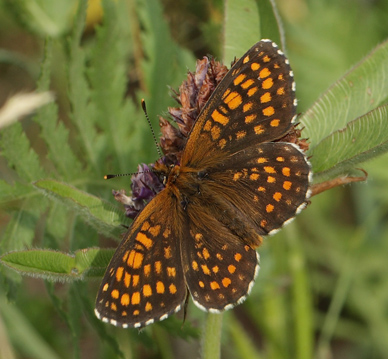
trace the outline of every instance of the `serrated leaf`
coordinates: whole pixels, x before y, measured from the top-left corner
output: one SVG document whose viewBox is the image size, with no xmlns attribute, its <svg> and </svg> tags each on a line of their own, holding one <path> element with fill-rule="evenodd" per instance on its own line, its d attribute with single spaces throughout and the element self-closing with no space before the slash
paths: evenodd
<svg viewBox="0 0 388 359">
<path fill-rule="evenodd" d="M 109 236 L 116 237 L 119 232 L 119 226 L 127 221 L 122 211 L 110 203 L 106 201 L 61 182 L 53 180 L 41 180 L 34 183 L 37 188 L 43 191 L 50 196 L 60 200 L 68 206 L 75 210 L 91 225 L 96 228 L 96 230 Z"/>
<path fill-rule="evenodd" d="M 319 144 L 319 142 L 335 131 L 345 127 L 347 123 L 368 112 L 387 99 L 388 87 L 388 82 L 386 78 L 388 75 L 388 40 L 380 45 L 371 53 L 343 77 L 331 86 L 313 105 L 299 120 L 305 128 L 302 135 L 310 139 L 310 152 Z M 316 161 L 325 160 L 323 158 Z"/>
<path fill-rule="evenodd" d="M 103 154 L 110 154 L 109 164 L 114 171 L 128 171 L 132 156 L 128 157 L 128 151 L 132 152 L 136 149 L 133 143 L 127 140 L 132 135 L 133 124 L 137 117 L 144 116 L 136 111 L 130 98 L 125 99 L 127 91 L 127 72 L 129 52 L 132 46 L 128 41 L 129 37 L 128 32 L 126 2 L 115 3 L 108 1 L 103 3 L 104 7 L 104 26 L 97 29 L 96 43 L 91 54 L 90 65 L 87 72 L 90 80 L 91 88 L 90 92 L 91 100 L 95 105 L 94 122 L 103 132 L 99 150 L 101 160 L 101 164 L 107 164 Z"/>
<path fill-rule="evenodd" d="M 388 105 L 378 107 L 378 108 L 355 120 L 348 123 L 344 128 L 332 133 L 320 142 L 311 152 L 311 162 L 315 172 L 313 177 L 317 180 L 324 178 L 333 177 L 338 174 L 343 173 L 358 163 L 363 162 L 388 151 Z"/>
<path fill-rule="evenodd" d="M 167 23 L 163 15 L 162 8 L 159 0 L 141 0 L 138 4 L 136 9 L 142 25 L 144 29 L 141 34 L 144 48 L 145 58 L 141 68 L 147 93 L 146 97 L 148 113 L 151 121 L 156 124 L 157 116 L 167 111 L 167 106 L 175 104 L 168 92 L 168 86 L 176 87 L 180 85 L 189 66 L 195 65 L 195 58 L 184 49 L 178 47 L 171 37 Z M 150 154 L 154 156 L 155 152 L 154 150 Z M 148 137 L 150 142 L 152 137 Z"/>
<path fill-rule="evenodd" d="M 94 126 L 94 122 L 96 111 L 95 104 L 90 101 L 90 91 L 86 77 L 86 56 L 85 51 L 80 45 L 80 40 L 84 29 L 87 3 L 84 1 L 80 1 L 79 6 L 72 33 L 69 39 L 69 60 L 68 68 L 69 100 L 71 104 L 72 110 L 70 114 L 70 118 L 75 126 L 78 130 L 79 141 L 86 154 L 85 156 L 88 160 L 88 165 L 93 168 L 94 172 L 98 174 L 99 168 L 99 158 L 100 152 L 96 150 L 96 146 L 99 142 L 96 130 Z"/>
<path fill-rule="evenodd" d="M 43 138 L 49 149 L 48 156 L 52 161 L 58 173 L 60 173 L 62 178 L 68 179 L 72 179 L 78 176 L 81 171 L 81 164 L 77 157 L 74 154 L 69 144 L 69 131 L 64 125 L 62 121 L 58 122 L 58 107 L 56 103 L 51 103 L 40 110 L 33 120 L 40 125 L 41 131 L 41 137 Z M 51 71 L 52 41 L 48 40 L 47 39 L 45 47 L 44 58 L 42 62 L 41 74 L 38 86 L 39 90 L 48 90 L 49 88 Z"/>
<path fill-rule="evenodd" d="M 3 252 L 16 249 L 22 248 L 26 246 L 30 246 L 35 236 L 35 227 L 38 220 L 38 215 L 34 209 L 34 213 L 30 213 L 24 210 L 19 210 L 17 214 L 13 215 L 9 221 L 5 230 L 4 230 L 0 239 L 0 252 Z"/>
<path fill-rule="evenodd" d="M 45 171 L 41 168 L 39 158 L 33 149 L 31 149 L 30 143 L 19 122 L 16 122 L 11 126 L 2 130 L 2 135 L 0 138 L 0 147 L 2 151 L 2 155 L 7 159 L 8 166 L 15 169 L 20 178 L 25 182 L 30 182 L 35 181 L 46 176 Z"/>
</svg>

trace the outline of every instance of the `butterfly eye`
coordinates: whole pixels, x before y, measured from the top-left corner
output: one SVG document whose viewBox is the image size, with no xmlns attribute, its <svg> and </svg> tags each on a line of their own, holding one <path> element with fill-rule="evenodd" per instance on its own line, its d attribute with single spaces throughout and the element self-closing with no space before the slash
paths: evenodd
<svg viewBox="0 0 388 359">
<path fill-rule="evenodd" d="M 197 172 L 197 175 L 199 179 L 204 179 L 209 177 L 209 173 L 206 171 L 201 171 Z"/>
<path fill-rule="evenodd" d="M 181 202 L 181 206 L 182 206 L 184 210 L 186 210 L 189 203 L 189 201 L 187 197 L 184 197 L 182 201 Z"/>
</svg>

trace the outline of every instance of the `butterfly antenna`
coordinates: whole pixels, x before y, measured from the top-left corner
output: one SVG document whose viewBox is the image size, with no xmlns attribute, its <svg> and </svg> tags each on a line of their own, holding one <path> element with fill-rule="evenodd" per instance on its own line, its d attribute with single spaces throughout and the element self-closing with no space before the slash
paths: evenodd
<svg viewBox="0 0 388 359">
<path fill-rule="evenodd" d="M 121 177 L 134 175 L 138 173 L 138 172 L 134 173 L 120 174 L 110 174 L 104 175 L 104 179 L 106 180 L 111 179 L 117 177 Z"/>
<path fill-rule="evenodd" d="M 145 100 L 143 98 L 141 101 L 142 108 L 146 118 L 152 134 L 154 142 L 156 146 L 157 151 L 160 159 L 161 157 L 162 159 L 162 154 L 160 148 L 160 147 L 156 138 L 155 133 L 153 129 L 152 125 L 147 112 Z"/>
<path fill-rule="evenodd" d="M 147 111 L 145 101 L 143 98 L 141 101 L 142 108 L 146 118 L 152 134 L 153 138 L 160 159 L 161 157 L 162 159 L 162 154 L 158 143 L 150 120 Z M 121 174 L 110 174 L 104 175 L 104 179 L 106 180 L 118 177 L 130 176 L 142 173 L 153 172 L 149 170 L 148 171 L 131 173 Z"/>
</svg>

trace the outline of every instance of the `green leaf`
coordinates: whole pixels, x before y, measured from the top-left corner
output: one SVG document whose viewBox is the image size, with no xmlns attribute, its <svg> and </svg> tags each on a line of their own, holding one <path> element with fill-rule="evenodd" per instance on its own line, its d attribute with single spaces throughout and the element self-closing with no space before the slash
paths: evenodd
<svg viewBox="0 0 388 359">
<path fill-rule="evenodd" d="M 48 180 L 41 180 L 34 183 L 35 187 L 41 190 L 52 198 L 57 199 L 61 201 L 78 212 L 89 224 L 97 229 L 97 231 L 101 232 L 108 236 L 116 237 L 119 233 L 119 229 L 118 226 L 126 222 L 128 222 L 122 210 L 108 202 L 71 186 L 62 182 L 46 179 Z"/>
<path fill-rule="evenodd" d="M 69 145 L 69 131 L 64 125 L 62 121 L 58 122 L 58 107 L 56 103 L 52 103 L 39 110 L 38 114 L 33 119 L 41 126 L 41 137 L 43 138 L 49 149 L 48 156 L 52 161 L 57 171 L 61 174 L 62 178 L 69 180 L 77 177 L 81 171 L 81 163 L 75 155 Z M 45 45 L 44 58 L 42 62 L 41 74 L 38 85 L 38 89 L 41 91 L 46 91 L 49 89 L 51 72 L 52 42 L 51 40 L 47 40 Z"/>
<path fill-rule="evenodd" d="M 147 109 L 151 122 L 155 123 L 156 117 L 167 110 L 167 106 L 176 105 L 169 94 L 168 86 L 175 87 L 180 85 L 189 66 L 194 66 L 195 60 L 193 56 L 186 50 L 176 45 L 171 36 L 165 19 L 164 18 L 160 1 L 156 0 L 143 0 L 138 3 L 136 10 L 142 26 L 145 29 L 141 33 L 142 44 L 145 57 L 141 67 L 146 95 Z M 149 142 L 151 142 L 151 136 L 148 134 Z M 151 154 L 156 154 L 154 149 Z"/>
<path fill-rule="evenodd" d="M 18 308 L 13 302 L 12 304 L 1 295 L 0 298 L 0 311 L 1 317 L 4 322 L 6 329 L 6 333 L 13 339 L 12 341 L 14 349 L 17 348 L 22 348 L 22 352 L 30 358 L 33 359 L 60 359 L 61 357 L 51 345 L 47 343 L 47 338 L 42 337 L 40 332 L 37 328 L 36 323 L 31 323 L 21 310 L 23 308 Z M 17 351 L 17 357 L 22 357 L 21 352 Z"/>
<path fill-rule="evenodd" d="M 264 38 L 267 38 L 272 40 L 282 47 L 283 43 L 281 36 L 281 27 L 277 19 L 276 10 L 274 2 L 269 0 L 229 0 L 225 2 L 224 17 L 224 33 L 223 56 L 223 60 L 225 64 L 231 63 L 235 57 L 240 57 L 251 47 L 257 42 Z"/>
<path fill-rule="evenodd" d="M 72 110 L 70 114 L 70 118 L 77 129 L 77 133 L 80 144 L 84 151 L 88 162 L 88 166 L 92 168 L 97 174 L 99 169 L 99 158 L 100 152 L 95 149 L 101 140 L 97 135 L 97 132 L 94 126 L 94 120 L 96 111 L 95 104 L 90 101 L 90 90 L 86 76 L 86 56 L 85 51 L 80 45 L 81 37 L 84 29 L 87 3 L 86 1 L 80 1 L 75 23 L 68 44 L 69 49 L 68 70 L 68 95 Z"/>
<path fill-rule="evenodd" d="M 347 123 L 370 111 L 387 99 L 388 87 L 388 81 L 385 80 L 388 75 L 388 40 L 379 46 L 370 54 L 343 77 L 330 87 L 299 120 L 305 128 L 302 135 L 309 138 L 311 144 L 310 151 L 312 152 L 317 145 L 334 131 L 339 130 L 345 127 Z M 316 158 L 316 164 L 324 160 L 324 158 Z"/>
<path fill-rule="evenodd" d="M 109 262 L 114 252 L 114 249 L 104 249 L 104 250 L 93 248 L 76 251 L 74 255 L 64 253 L 58 251 L 38 249 L 10 252 L 0 257 L 0 262 L 7 267 L 12 269 L 23 275 L 27 275 L 41 278 L 53 281 L 68 281 L 84 279 L 85 276 L 92 277 L 102 277 Z"/>
<path fill-rule="evenodd" d="M 11 252 L 0 257 L 2 264 L 22 274 L 40 277 L 53 280 L 61 278 L 63 279 L 70 275 L 74 267 L 74 257 L 63 253 L 50 250 L 28 250 L 26 251 L 19 251 Z M 78 276 L 76 272 L 74 276 Z"/>
<path fill-rule="evenodd" d="M 70 26 L 74 8 L 76 4 L 76 0 L 58 0 L 54 1 L 48 0 L 14 0 L 9 2 L 10 9 L 11 9 L 22 24 L 43 37 L 46 36 L 56 37 L 60 35 Z"/>
<path fill-rule="evenodd" d="M 21 179 L 26 183 L 35 181 L 46 176 L 45 171 L 41 168 L 39 159 L 34 150 L 30 148 L 30 143 L 19 122 L 17 122 L 7 128 L 3 129 L 0 139 L 0 147 L 2 150 L 2 154 L 7 160 L 9 168 L 14 168 Z"/>
<path fill-rule="evenodd" d="M 350 169 L 355 165 L 370 159 L 388 151 L 388 105 L 384 105 L 350 122 L 343 128 L 332 133 L 324 139 L 310 152 L 311 156 L 311 162 L 315 172 L 314 177 L 317 181 L 323 178 L 331 178 Z"/>
<path fill-rule="evenodd" d="M 75 251 L 75 259 L 76 267 L 80 274 L 84 273 L 90 278 L 101 278 L 104 274 L 109 263 L 116 249 L 109 249 L 89 248 Z"/>
</svg>

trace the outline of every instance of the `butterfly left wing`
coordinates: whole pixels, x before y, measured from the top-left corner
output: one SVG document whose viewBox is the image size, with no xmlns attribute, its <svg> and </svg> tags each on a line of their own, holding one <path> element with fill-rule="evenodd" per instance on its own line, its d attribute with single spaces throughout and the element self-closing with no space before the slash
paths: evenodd
<svg viewBox="0 0 388 359">
<path fill-rule="evenodd" d="M 181 226 L 177 226 L 180 209 L 165 189 L 154 198 L 135 219 L 113 256 L 102 281 L 96 300 L 96 314 L 101 320 L 123 328 L 132 327 L 139 328 L 159 320 L 163 320 L 171 314 L 180 310 L 187 295 L 187 291 L 183 276 L 180 255 L 179 239 L 182 235 L 180 231 Z"/>
</svg>

